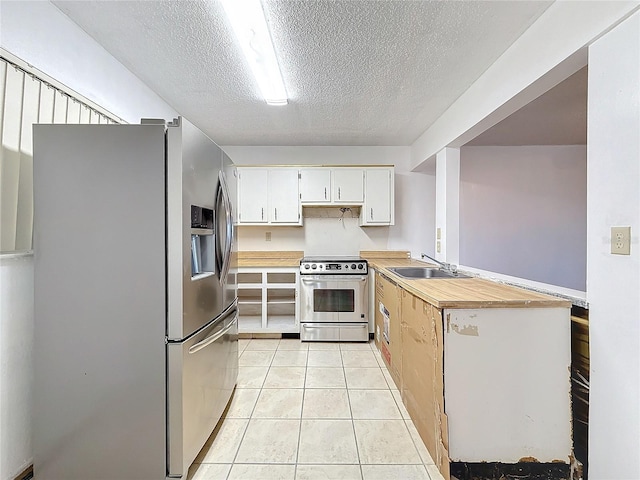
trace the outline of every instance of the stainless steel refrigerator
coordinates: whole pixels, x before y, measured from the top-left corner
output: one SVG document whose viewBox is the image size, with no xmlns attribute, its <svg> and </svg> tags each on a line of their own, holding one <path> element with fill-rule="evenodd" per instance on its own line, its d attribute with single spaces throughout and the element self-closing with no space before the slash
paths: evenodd
<svg viewBox="0 0 640 480">
<path fill-rule="evenodd" d="M 235 176 L 231 161 L 218 146 L 193 125 L 180 118 L 168 124 L 160 120 L 145 120 L 139 125 L 34 125 L 34 198 L 35 318 L 33 443 L 35 479 L 52 480 L 147 480 L 185 477 L 189 467 L 222 415 L 236 384 L 238 368 L 237 327 L 237 301 L 233 205 L 229 190 L 234 191 Z"/>
</svg>

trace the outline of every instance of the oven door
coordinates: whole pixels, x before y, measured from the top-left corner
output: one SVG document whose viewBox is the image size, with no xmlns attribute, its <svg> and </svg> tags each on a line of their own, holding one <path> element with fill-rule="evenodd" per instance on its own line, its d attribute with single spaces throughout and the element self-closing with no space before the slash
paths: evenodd
<svg viewBox="0 0 640 480">
<path fill-rule="evenodd" d="M 300 302 L 301 322 L 328 323 L 344 322 L 348 323 L 368 321 L 368 303 L 366 298 L 368 277 L 364 275 L 301 275 L 301 298 Z"/>
</svg>

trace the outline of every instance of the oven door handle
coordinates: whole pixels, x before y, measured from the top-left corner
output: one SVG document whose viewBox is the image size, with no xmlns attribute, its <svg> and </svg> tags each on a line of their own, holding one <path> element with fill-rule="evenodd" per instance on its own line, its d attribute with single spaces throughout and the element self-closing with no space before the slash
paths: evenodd
<svg viewBox="0 0 640 480">
<path fill-rule="evenodd" d="M 366 276 L 359 276 L 337 275 L 315 275 L 309 276 L 305 275 L 300 277 L 302 282 L 306 284 L 321 282 L 334 281 L 339 281 L 341 280 L 353 282 L 355 281 L 360 282 L 364 282 L 369 278 Z"/>
<path fill-rule="evenodd" d="M 334 279 L 327 276 L 322 275 L 318 275 L 316 276 L 307 276 L 301 277 L 301 280 L 303 284 L 307 284 L 308 285 L 321 283 L 319 284 L 326 283 L 332 281 L 334 281 Z"/>
</svg>

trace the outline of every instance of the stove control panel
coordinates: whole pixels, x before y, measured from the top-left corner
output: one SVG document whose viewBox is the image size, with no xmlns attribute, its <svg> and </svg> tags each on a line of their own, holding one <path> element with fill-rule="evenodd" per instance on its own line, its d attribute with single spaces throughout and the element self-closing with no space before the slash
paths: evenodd
<svg viewBox="0 0 640 480">
<path fill-rule="evenodd" d="M 303 259 L 300 264 L 300 274 L 324 274 L 331 275 L 335 274 L 358 275 L 363 275 L 368 273 L 368 266 L 366 260 L 341 260 L 337 261 L 327 260 L 309 260 Z"/>
</svg>

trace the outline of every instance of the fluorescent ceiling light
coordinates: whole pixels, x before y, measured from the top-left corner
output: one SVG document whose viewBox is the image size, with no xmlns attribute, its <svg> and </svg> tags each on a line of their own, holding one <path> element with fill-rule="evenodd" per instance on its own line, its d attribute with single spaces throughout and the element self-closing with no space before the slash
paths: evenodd
<svg viewBox="0 0 640 480">
<path fill-rule="evenodd" d="M 263 96 L 267 103 L 271 105 L 287 105 L 287 96 L 264 14 L 260 0 L 221 0 L 227 16 L 249 64 Z"/>
</svg>

